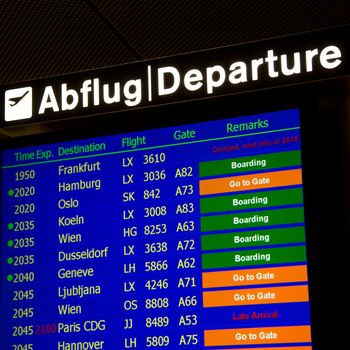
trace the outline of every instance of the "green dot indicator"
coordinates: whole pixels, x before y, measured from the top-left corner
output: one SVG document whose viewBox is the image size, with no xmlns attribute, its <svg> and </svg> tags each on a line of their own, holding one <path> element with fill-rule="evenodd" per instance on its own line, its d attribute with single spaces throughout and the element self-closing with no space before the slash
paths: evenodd
<svg viewBox="0 0 350 350">
<path fill-rule="evenodd" d="M 14 224 L 13 223 L 9 223 L 8 225 L 8 229 L 11 230 L 14 228 Z"/>
<path fill-rule="evenodd" d="M 12 282 L 13 280 L 13 274 L 12 276 L 11 274 L 7 276 L 7 281 Z"/>
<path fill-rule="evenodd" d="M 14 241 L 13 240 L 9 240 L 7 244 L 9 248 L 10 247 L 13 247 L 14 243 Z"/>
<path fill-rule="evenodd" d="M 11 188 L 8 192 L 9 197 L 10 196 L 13 196 L 14 194 L 14 190 L 12 189 Z"/>
<path fill-rule="evenodd" d="M 12 265 L 14 261 L 12 257 L 10 257 L 7 259 L 7 263 L 11 265 L 11 263 Z"/>
</svg>

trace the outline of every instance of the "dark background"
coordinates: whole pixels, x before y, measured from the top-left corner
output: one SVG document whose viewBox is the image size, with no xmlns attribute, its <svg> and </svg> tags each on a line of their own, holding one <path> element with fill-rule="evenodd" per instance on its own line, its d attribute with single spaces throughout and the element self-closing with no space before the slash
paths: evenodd
<svg viewBox="0 0 350 350">
<path fill-rule="evenodd" d="M 172 1 L 144 0 L 0 0 L 0 84 L 6 84 L 172 55 L 322 29 L 350 24 L 350 0 L 285 0 L 275 1 L 253 0 L 233 1 L 185 0 Z M 108 132 L 124 131 L 133 127 L 151 128 L 164 122 L 164 114 L 168 118 L 167 123 L 193 122 L 197 120 L 223 118 L 234 111 L 235 115 L 244 115 L 299 106 L 301 110 L 306 217 L 314 346 L 314 350 L 336 350 L 348 347 L 348 318 L 346 311 L 349 307 L 350 200 L 350 167 L 349 78 L 342 82 L 337 81 L 265 91 L 218 99 L 214 101 L 196 101 L 189 105 L 167 106 L 160 110 L 132 111 L 122 115 L 114 129 L 107 123 Z M 79 123 L 79 131 L 73 128 L 71 133 L 64 124 L 64 133 L 53 139 L 89 136 L 107 132 L 91 119 L 91 123 Z M 28 134 L 45 134 L 51 128 L 38 126 L 38 130 L 28 129 Z M 52 135 L 43 135 L 45 141 L 52 141 Z M 134 121 L 138 118 L 143 122 L 137 125 Z M 23 142 L 32 144 L 33 138 Z M 15 138 L 14 143 L 18 145 L 19 140 Z M 103 124 L 100 116 L 99 125 Z M 35 142 L 43 140 L 38 137 Z"/>
<path fill-rule="evenodd" d="M 276 1 L 256 0 L 232 1 L 196 0 L 180 0 L 174 1 L 154 0 L 0 0 L 0 84 L 5 84 L 119 64 L 246 42 L 338 26 L 350 24 L 350 0 L 282 0 Z"/>
</svg>

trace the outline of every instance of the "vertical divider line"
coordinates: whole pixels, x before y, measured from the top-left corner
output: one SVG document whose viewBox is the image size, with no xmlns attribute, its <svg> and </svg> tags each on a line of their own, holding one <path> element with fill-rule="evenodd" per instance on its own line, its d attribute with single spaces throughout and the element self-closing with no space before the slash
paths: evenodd
<svg viewBox="0 0 350 350">
<path fill-rule="evenodd" d="M 152 100 L 152 76 L 151 65 L 148 65 L 147 68 L 147 77 L 148 93 L 148 101 L 151 102 Z"/>
</svg>

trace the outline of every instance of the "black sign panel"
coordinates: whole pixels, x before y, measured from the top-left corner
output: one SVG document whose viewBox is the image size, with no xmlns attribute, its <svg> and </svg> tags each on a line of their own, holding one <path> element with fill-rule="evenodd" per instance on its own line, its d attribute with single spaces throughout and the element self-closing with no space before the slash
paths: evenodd
<svg viewBox="0 0 350 350">
<path fill-rule="evenodd" d="M 198 52 L 182 55 L 70 74 L 17 84 L 12 86 L 1 87 L 1 126 L 10 126 L 106 113 L 211 97 L 320 80 L 349 75 L 349 44 L 347 39 L 350 35 L 350 26 L 308 33 Z"/>
</svg>

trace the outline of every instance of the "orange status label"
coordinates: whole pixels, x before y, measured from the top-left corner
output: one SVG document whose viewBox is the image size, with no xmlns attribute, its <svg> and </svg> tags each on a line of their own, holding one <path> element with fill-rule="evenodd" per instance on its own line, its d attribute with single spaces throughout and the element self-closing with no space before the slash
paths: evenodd
<svg viewBox="0 0 350 350">
<path fill-rule="evenodd" d="M 222 287 L 267 284 L 295 282 L 307 282 L 307 269 L 306 265 L 298 265 L 296 266 L 291 266 L 251 269 L 233 270 L 227 271 L 205 272 L 202 275 L 202 282 L 203 288 L 209 288 Z"/>
<path fill-rule="evenodd" d="M 237 345 L 260 344 L 298 343 L 311 343 L 311 330 L 310 326 L 284 326 L 280 327 L 245 328 L 217 330 L 204 330 L 204 346 L 220 346 Z"/>
<path fill-rule="evenodd" d="M 203 306 L 206 307 L 235 306 L 242 305 L 265 304 L 296 302 L 304 302 L 309 300 L 308 291 L 308 286 L 304 285 L 300 285 L 296 286 L 277 287 L 261 288 L 239 289 L 231 290 L 211 291 L 203 292 Z"/>
<path fill-rule="evenodd" d="M 301 169 L 294 169 L 292 170 L 287 170 L 254 174 L 250 174 L 237 176 L 202 180 L 200 182 L 200 195 L 205 195 L 221 193 L 242 191 L 287 186 L 302 184 L 302 178 Z"/>
</svg>

